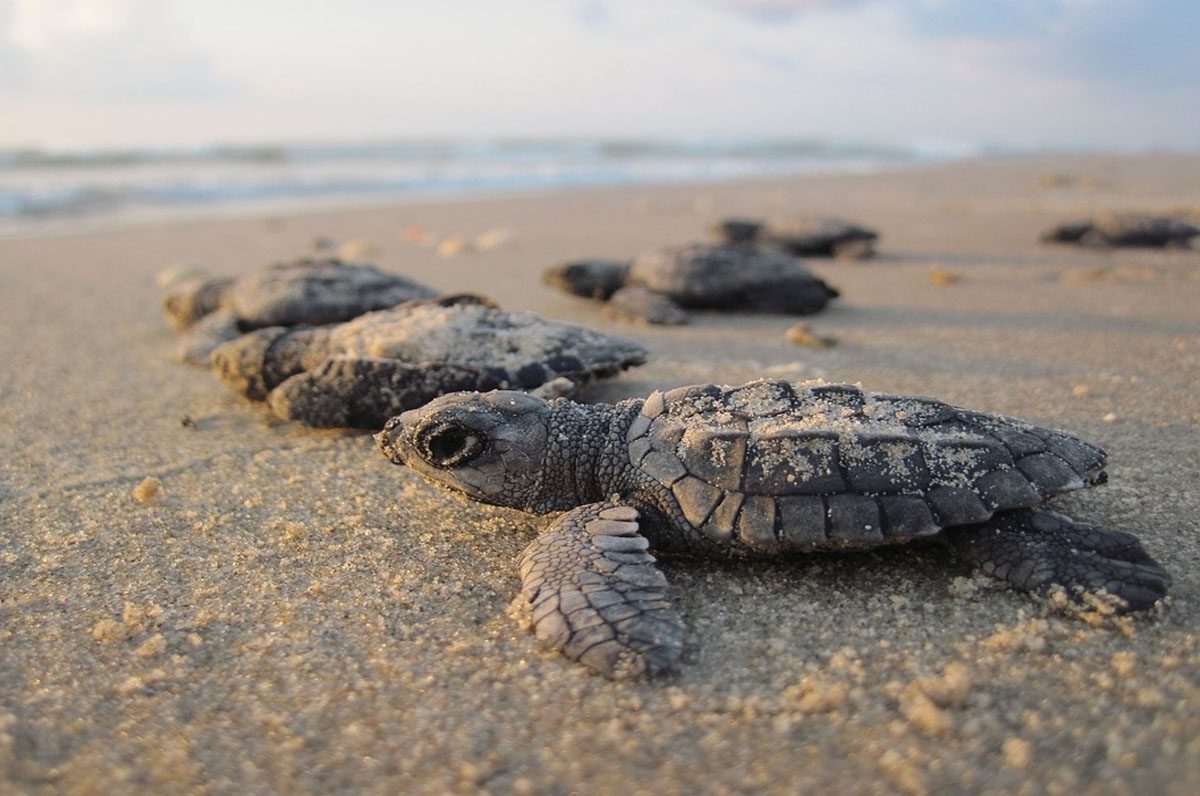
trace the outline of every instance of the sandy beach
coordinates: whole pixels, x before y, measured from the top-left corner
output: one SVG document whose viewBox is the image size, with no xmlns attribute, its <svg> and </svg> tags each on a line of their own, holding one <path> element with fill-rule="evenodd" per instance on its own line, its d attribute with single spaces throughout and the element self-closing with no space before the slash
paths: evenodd
<svg viewBox="0 0 1200 796">
<path fill-rule="evenodd" d="M 0 791 L 20 793 L 949 793 L 1200 793 L 1200 250 L 1100 252 L 1039 244 L 1038 232 L 1059 220 L 1108 208 L 1200 214 L 1200 156 L 1164 155 L 987 160 L 879 173 L 665 187 L 630 187 L 182 221 L 0 240 Z M 367 434 L 310 431 L 239 399 L 206 371 L 174 364 L 154 274 L 174 262 L 231 275 L 309 251 L 315 237 L 360 244 L 368 259 L 447 291 L 478 291 L 512 307 L 639 339 L 652 352 L 649 364 L 586 389 L 581 399 L 607 402 L 693 382 L 737 383 L 763 376 L 857 382 L 870 389 L 921 394 L 1072 431 L 1108 449 L 1110 483 L 1057 501 L 1072 516 L 1136 534 L 1174 578 L 1170 599 L 1153 615 L 1126 620 L 1073 617 L 980 576 L 935 545 L 762 563 L 662 561 L 690 633 L 679 672 L 654 682 L 609 682 L 549 652 L 508 615 L 519 586 L 515 562 L 543 522 L 520 513 L 466 502 L 385 461 Z M 880 257 L 863 263 L 808 261 L 843 296 L 807 323 L 837 345 L 810 349 L 784 339 L 794 317 L 700 313 L 684 328 L 632 326 L 539 283 L 542 269 L 572 256 L 624 257 L 655 245 L 701 239 L 717 217 L 784 212 L 847 216 L 881 231 Z M 447 256 L 409 239 L 412 226 L 442 238 L 508 231 L 496 248 Z"/>
</svg>

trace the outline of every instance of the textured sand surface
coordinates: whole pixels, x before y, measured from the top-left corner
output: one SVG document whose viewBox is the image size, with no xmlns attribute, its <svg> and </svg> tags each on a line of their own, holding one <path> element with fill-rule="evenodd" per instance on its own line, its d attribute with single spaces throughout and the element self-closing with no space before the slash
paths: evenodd
<svg viewBox="0 0 1200 796">
<path fill-rule="evenodd" d="M 1093 209 L 1200 210 L 1200 157 L 1159 156 L 982 162 L 883 175 L 799 178 L 751 184 L 611 190 L 170 224 L 0 242 L 0 792 L 742 793 L 867 792 L 1197 793 L 1200 781 L 1200 252 L 1093 252 L 1041 246 L 1036 235 L 1048 224 Z M 1169 606 L 1157 617 L 1120 622 L 1067 616 L 973 573 L 934 546 L 750 564 L 666 560 L 663 565 L 690 631 L 682 670 L 662 682 L 613 684 L 539 648 L 507 613 L 518 586 L 515 563 L 541 521 L 468 503 L 385 461 L 366 435 L 310 431 L 237 398 L 208 373 L 169 362 L 173 336 L 161 314 L 153 274 L 170 262 L 195 261 L 226 275 L 303 253 L 316 236 L 374 244 L 380 264 L 442 289 L 485 291 L 509 309 L 528 309 L 642 340 L 652 363 L 587 391 L 587 399 L 619 399 L 685 383 L 776 377 L 859 381 L 873 390 L 912 392 L 1073 431 L 1109 449 L 1111 483 L 1059 501 L 1074 517 L 1137 533 L 1175 579 Z M 658 329 L 620 324 L 597 306 L 542 287 L 540 270 L 569 256 L 626 257 L 647 247 L 699 238 L 715 217 L 792 210 L 851 217 L 881 231 L 880 258 L 862 263 L 809 262 L 843 297 L 807 324 L 837 345 L 805 348 L 784 338 L 795 318 L 698 313 L 691 327 Z M 412 243 L 410 225 L 465 238 L 504 228 L 512 238 L 491 250 L 439 258 L 438 248 Z"/>
</svg>

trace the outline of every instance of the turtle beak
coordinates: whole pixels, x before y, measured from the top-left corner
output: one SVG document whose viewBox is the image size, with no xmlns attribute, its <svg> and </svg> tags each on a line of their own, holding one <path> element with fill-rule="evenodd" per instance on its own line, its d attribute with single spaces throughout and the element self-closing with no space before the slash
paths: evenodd
<svg viewBox="0 0 1200 796">
<path fill-rule="evenodd" d="M 394 464 L 403 465 L 407 463 L 404 456 L 406 431 L 406 423 L 411 424 L 415 419 L 415 412 L 411 410 L 400 415 L 389 419 L 382 430 L 373 436 L 383 454 Z"/>
</svg>

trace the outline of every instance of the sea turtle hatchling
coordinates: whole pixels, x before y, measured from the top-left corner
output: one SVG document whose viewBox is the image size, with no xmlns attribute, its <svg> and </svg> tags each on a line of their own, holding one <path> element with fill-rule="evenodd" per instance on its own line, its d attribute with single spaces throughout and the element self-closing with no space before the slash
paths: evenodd
<svg viewBox="0 0 1200 796">
<path fill-rule="evenodd" d="M 1174 218 L 1131 213 L 1104 213 L 1091 218 L 1067 222 L 1047 230 L 1041 235 L 1042 242 L 1057 243 L 1068 243 L 1097 248 L 1135 247 L 1156 248 L 1187 248 L 1193 238 L 1200 236 L 1200 228 L 1185 220 Z"/>
<path fill-rule="evenodd" d="M 640 344 L 570 324 L 548 320 L 532 313 L 506 311 L 477 296 L 463 295 L 407 303 L 366 314 L 342 324 L 318 327 L 271 327 L 254 331 L 218 347 L 212 355 L 213 370 L 231 388 L 250 399 L 267 400 L 276 416 L 317 427 L 357 427 L 378 430 L 388 418 L 451 391 L 502 388 L 537 390 L 546 395 L 564 395 L 591 379 L 609 376 L 645 362 L 647 352 Z"/>
<path fill-rule="evenodd" d="M 543 282 L 574 295 L 605 301 L 618 313 L 656 324 L 681 324 L 688 320 L 684 308 L 764 311 L 792 314 L 809 314 L 820 310 L 839 293 L 806 269 L 795 258 L 779 250 L 744 243 L 714 245 L 700 243 L 656 249 L 642 253 L 630 262 L 599 260 L 570 261 L 548 269 L 543 276 Z"/>
<path fill-rule="evenodd" d="M 845 548 L 871 548 L 936 536 L 962 558 L 1020 589 L 1042 595 L 1058 589 L 1078 602 L 1093 594 L 1119 610 L 1147 609 L 1165 595 L 1170 579 L 1133 536 L 1082 523 L 1040 508 L 1050 496 L 1104 482 L 1105 451 L 1066 432 L 1037 427 L 1021 420 L 969 411 L 931 399 L 873 393 L 848 385 L 759 381 L 740 386 L 694 385 L 610 405 L 586 405 L 502 391 L 448 395 L 390 420 L 376 437 L 384 454 L 427 479 L 478 501 L 540 513 L 565 511 L 520 557 L 522 588 L 538 637 L 566 655 L 610 676 L 660 672 L 680 656 L 684 629 L 649 550 L 729 558 Z"/>
<path fill-rule="evenodd" d="M 303 258 L 294 261 L 277 263 L 236 278 L 210 278 L 195 276 L 173 283 L 163 302 L 170 323 L 185 333 L 176 350 L 176 359 L 193 364 L 207 365 L 212 351 L 220 344 L 250 330 L 264 327 L 335 323 L 348 320 L 370 311 L 390 307 L 409 300 L 433 298 L 438 292 L 403 276 L 381 271 L 370 265 L 346 262 L 335 258 Z"/>
<path fill-rule="evenodd" d="M 729 243 L 750 242 L 777 247 L 797 256 L 830 257 L 841 259 L 864 259 L 873 256 L 878 233 L 854 222 L 836 218 L 791 217 L 778 219 L 754 220 L 739 218 L 725 219 L 713 225 L 712 231 L 721 239 Z"/>
</svg>

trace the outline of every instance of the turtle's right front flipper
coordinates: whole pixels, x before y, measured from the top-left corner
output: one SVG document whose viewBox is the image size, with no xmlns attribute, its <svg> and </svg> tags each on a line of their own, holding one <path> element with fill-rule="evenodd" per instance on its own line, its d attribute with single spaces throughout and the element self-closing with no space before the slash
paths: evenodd
<svg viewBox="0 0 1200 796">
<path fill-rule="evenodd" d="M 681 657 L 684 625 L 668 595 L 666 579 L 656 567 L 654 557 L 647 552 L 650 543 L 639 533 L 638 514 L 632 507 L 608 502 L 579 507 L 563 515 L 523 552 L 520 562 L 523 597 L 530 603 L 535 633 L 545 644 L 607 676 L 619 678 L 658 674 L 670 668 Z"/>
</svg>

